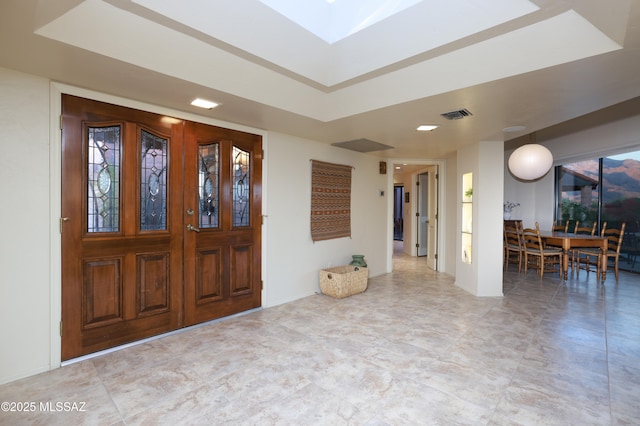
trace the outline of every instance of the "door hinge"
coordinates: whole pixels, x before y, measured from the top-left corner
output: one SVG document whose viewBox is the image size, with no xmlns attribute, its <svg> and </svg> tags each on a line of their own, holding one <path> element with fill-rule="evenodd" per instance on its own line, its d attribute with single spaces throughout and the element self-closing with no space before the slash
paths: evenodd
<svg viewBox="0 0 640 426">
<path fill-rule="evenodd" d="M 63 115 L 60 115 L 60 120 L 59 124 L 60 126 L 60 130 L 63 130 Z"/>
<path fill-rule="evenodd" d="M 416 217 L 419 217 L 420 215 L 420 213 L 418 212 L 416 212 Z"/>
<path fill-rule="evenodd" d="M 60 337 L 62 337 L 63 333 L 63 323 L 61 320 L 59 325 L 60 329 L 59 331 L 60 333 Z"/>
<path fill-rule="evenodd" d="M 261 289 L 262 291 L 264 287 L 264 283 L 262 279 L 261 281 Z"/>
<path fill-rule="evenodd" d="M 416 181 L 416 185 L 419 186 L 420 184 L 420 182 L 418 181 Z"/>
<path fill-rule="evenodd" d="M 417 248 L 421 247 L 420 246 L 419 242 L 418 244 L 417 242 L 415 246 L 417 247 L 415 248 Z"/>
</svg>

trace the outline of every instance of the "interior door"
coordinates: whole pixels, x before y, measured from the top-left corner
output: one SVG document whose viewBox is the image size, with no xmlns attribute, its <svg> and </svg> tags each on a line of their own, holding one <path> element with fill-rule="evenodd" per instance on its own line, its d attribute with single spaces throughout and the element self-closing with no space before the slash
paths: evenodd
<svg viewBox="0 0 640 426">
<path fill-rule="evenodd" d="M 62 101 L 62 215 L 60 222 L 62 237 L 62 356 L 64 360 L 260 306 L 261 300 L 260 270 L 261 240 L 261 136 L 189 122 L 64 94 Z"/>
<path fill-rule="evenodd" d="M 185 256 L 185 322 L 189 325 L 261 306 L 261 174 L 262 152 L 260 136 L 196 123 L 187 123 L 185 127 L 185 189 L 184 194 L 185 234 L 184 238 Z"/>
<path fill-rule="evenodd" d="M 418 203 L 417 201 L 418 210 L 416 215 L 417 219 L 417 242 L 417 256 L 427 256 L 429 253 L 429 247 L 428 243 L 429 233 L 429 173 L 422 173 L 418 175 L 416 195 L 418 195 Z"/>
</svg>

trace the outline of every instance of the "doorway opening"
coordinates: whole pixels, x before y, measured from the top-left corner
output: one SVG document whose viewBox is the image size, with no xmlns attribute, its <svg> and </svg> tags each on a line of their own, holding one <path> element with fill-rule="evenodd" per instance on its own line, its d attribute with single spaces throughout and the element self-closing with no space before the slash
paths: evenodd
<svg viewBox="0 0 640 426">
<path fill-rule="evenodd" d="M 440 164 L 394 164 L 394 174 L 393 179 L 394 187 L 393 210 L 394 232 L 393 241 L 394 255 L 401 254 L 411 256 L 425 261 L 431 269 L 438 270 L 438 230 L 439 184 L 439 172 Z M 401 236 L 399 230 L 399 223 L 402 223 Z M 398 221 L 401 216 L 402 222 Z"/>
<path fill-rule="evenodd" d="M 394 241 L 404 241 L 404 206 L 403 208 L 404 200 L 403 202 L 404 194 L 404 185 L 394 185 L 394 208 L 393 206 L 394 216 L 393 218 L 394 222 Z"/>
</svg>

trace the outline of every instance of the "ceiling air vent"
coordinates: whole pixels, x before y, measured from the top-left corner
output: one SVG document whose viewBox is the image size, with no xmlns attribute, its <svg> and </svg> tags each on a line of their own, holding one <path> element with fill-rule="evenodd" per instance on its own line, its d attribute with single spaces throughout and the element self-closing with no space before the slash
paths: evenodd
<svg viewBox="0 0 640 426">
<path fill-rule="evenodd" d="M 471 112 L 466 109 L 459 109 L 461 110 L 449 111 L 451 112 L 442 113 L 441 115 L 449 120 L 456 120 L 461 119 L 465 117 L 473 115 Z"/>
<path fill-rule="evenodd" d="M 359 139 L 343 142 L 334 143 L 331 145 L 364 153 L 369 152 L 385 150 L 395 148 L 392 146 L 390 146 L 366 139 Z"/>
</svg>

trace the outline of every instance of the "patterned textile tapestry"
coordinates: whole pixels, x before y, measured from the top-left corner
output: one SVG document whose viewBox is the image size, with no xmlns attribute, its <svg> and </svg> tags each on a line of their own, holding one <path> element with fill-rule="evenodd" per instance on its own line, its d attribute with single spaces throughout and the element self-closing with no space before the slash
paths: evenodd
<svg viewBox="0 0 640 426">
<path fill-rule="evenodd" d="M 313 242 L 318 241 L 351 236 L 350 219 L 351 173 L 353 167 L 311 160 L 312 166 L 311 222 L 311 234 Z"/>
</svg>

